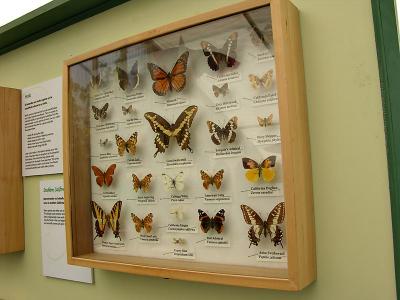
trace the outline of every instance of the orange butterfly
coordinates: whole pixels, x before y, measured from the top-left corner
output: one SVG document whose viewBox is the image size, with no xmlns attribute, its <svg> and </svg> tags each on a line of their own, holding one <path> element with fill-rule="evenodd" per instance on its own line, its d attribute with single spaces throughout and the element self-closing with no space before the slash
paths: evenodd
<svg viewBox="0 0 400 300">
<path fill-rule="evenodd" d="M 140 189 L 144 192 L 146 192 L 150 189 L 150 185 L 152 176 L 152 174 L 150 174 L 146 175 L 141 181 L 135 174 L 132 174 L 133 180 L 133 185 L 135 192 L 138 192 L 139 188 Z"/>
<path fill-rule="evenodd" d="M 97 166 L 93 166 L 91 167 L 96 177 L 96 181 L 99 186 L 101 187 L 105 184 L 106 186 L 110 186 L 113 180 L 113 178 L 114 172 L 116 168 L 116 164 L 111 164 L 105 172 L 101 171 Z"/>
<path fill-rule="evenodd" d="M 151 213 L 147 214 L 144 219 L 141 219 L 133 213 L 131 213 L 131 217 L 133 222 L 134 223 L 136 232 L 140 233 L 142 228 L 144 228 L 147 234 L 151 232 L 153 227 L 153 214 Z"/>
<path fill-rule="evenodd" d="M 187 63 L 189 55 L 188 50 L 180 56 L 173 67 L 171 72 L 168 73 L 158 66 L 152 63 L 147 64 L 152 80 L 155 81 L 152 86 L 154 93 L 159 96 L 164 96 L 170 91 L 174 90 L 177 92 L 181 92 L 184 88 L 186 84 L 186 77 L 185 73 L 187 69 Z"/>
<path fill-rule="evenodd" d="M 215 185 L 215 187 L 217 190 L 221 187 L 222 183 L 224 170 L 222 169 L 221 169 L 213 176 L 208 175 L 207 173 L 202 170 L 200 171 L 201 175 L 201 179 L 203 180 L 203 186 L 207 191 L 209 186 L 210 185 Z"/>
</svg>

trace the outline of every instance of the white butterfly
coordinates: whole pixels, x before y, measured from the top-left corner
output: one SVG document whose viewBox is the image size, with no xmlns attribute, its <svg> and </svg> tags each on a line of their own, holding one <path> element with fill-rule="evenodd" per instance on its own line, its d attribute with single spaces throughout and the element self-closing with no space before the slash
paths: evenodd
<svg viewBox="0 0 400 300">
<path fill-rule="evenodd" d="M 185 239 L 181 238 L 173 238 L 172 240 L 173 244 L 182 245 L 186 244 L 185 243 Z"/>
<path fill-rule="evenodd" d="M 175 207 L 170 210 L 170 214 L 174 214 L 177 219 L 179 220 L 183 220 L 184 216 L 184 212 L 182 207 L 180 206 L 176 207 Z"/>
<path fill-rule="evenodd" d="M 184 172 L 180 171 L 175 177 L 176 178 L 173 178 L 168 175 L 163 173 L 162 176 L 163 178 L 164 188 L 167 192 L 171 192 L 175 190 L 180 191 L 182 191 L 184 188 Z"/>
</svg>

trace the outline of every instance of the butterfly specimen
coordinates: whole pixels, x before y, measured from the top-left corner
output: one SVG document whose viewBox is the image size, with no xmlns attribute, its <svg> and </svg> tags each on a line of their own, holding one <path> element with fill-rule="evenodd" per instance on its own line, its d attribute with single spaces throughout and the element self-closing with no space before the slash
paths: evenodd
<svg viewBox="0 0 400 300">
<path fill-rule="evenodd" d="M 283 233 L 281 228 L 277 225 L 283 223 L 285 216 L 285 206 L 284 202 L 280 202 L 282 203 L 277 204 L 269 214 L 267 220 L 263 221 L 261 218 L 253 209 L 246 205 L 240 205 L 242 211 L 245 222 L 251 226 L 248 231 L 248 237 L 250 242 L 249 249 L 253 245 L 258 246 L 262 233 L 266 237 L 269 233 L 271 241 L 276 247 L 279 243 L 283 248 L 282 241 L 283 237 Z"/>
<path fill-rule="evenodd" d="M 127 106 L 129 107 L 122 106 L 122 110 L 124 116 L 125 115 L 134 113 L 135 110 L 132 105 Z"/>
<path fill-rule="evenodd" d="M 91 200 L 91 206 L 93 215 L 96 220 L 95 224 L 96 234 L 95 238 L 98 237 L 103 237 L 105 231 L 107 226 L 111 228 L 115 237 L 121 239 L 119 233 L 120 225 L 119 220 L 121 212 L 122 201 L 117 201 L 113 206 L 110 214 L 106 214 L 102 208 L 95 202 Z"/>
<path fill-rule="evenodd" d="M 106 146 L 108 144 L 109 140 L 107 138 L 105 139 L 104 140 L 102 139 L 101 138 L 99 142 L 101 146 Z"/>
<path fill-rule="evenodd" d="M 272 86 L 273 76 L 273 71 L 272 69 L 263 74 L 261 78 L 253 74 L 249 74 L 249 80 L 252 87 L 256 89 L 262 86 L 266 89 L 268 89 Z"/>
<path fill-rule="evenodd" d="M 264 117 L 264 118 L 258 116 L 257 118 L 259 126 L 261 127 L 265 127 L 273 125 L 272 124 L 273 116 L 272 112 L 268 117 Z"/>
<path fill-rule="evenodd" d="M 107 110 L 109 106 L 109 104 L 107 103 L 100 109 L 93 105 L 92 108 L 92 110 L 94 114 L 94 118 L 97 120 L 101 119 L 105 119 L 107 116 Z"/>
<path fill-rule="evenodd" d="M 155 94 L 159 96 L 164 96 L 170 91 L 174 90 L 177 92 L 181 92 L 184 88 L 186 84 L 186 77 L 185 73 L 187 69 L 187 63 L 189 55 L 189 51 L 185 51 L 178 59 L 175 64 L 170 73 L 168 73 L 158 66 L 152 63 L 147 64 L 151 77 L 154 82 L 152 88 Z"/>
<path fill-rule="evenodd" d="M 122 156 L 124 155 L 125 151 L 131 154 L 131 155 L 135 155 L 136 151 L 137 137 L 138 133 L 136 132 L 134 132 L 126 142 L 123 138 L 116 134 L 115 137 L 119 155 Z"/>
<path fill-rule="evenodd" d="M 175 123 L 171 124 L 169 123 L 163 118 L 157 114 L 152 112 L 148 112 L 143 115 L 148 121 L 152 129 L 156 134 L 156 136 L 154 140 L 157 150 L 154 155 L 155 158 L 159 152 L 163 154 L 169 145 L 170 138 L 175 137 L 179 146 L 184 150 L 188 149 L 193 152 L 189 146 L 190 140 L 190 134 L 189 129 L 198 110 L 198 106 L 189 106 L 180 114 Z"/>
<path fill-rule="evenodd" d="M 213 176 L 208 175 L 205 171 L 201 170 L 200 172 L 201 176 L 201 178 L 203 181 L 203 186 L 207 191 L 210 185 L 215 185 L 215 187 L 217 190 L 221 187 L 222 183 L 224 170 L 222 169 L 221 169 Z"/>
<path fill-rule="evenodd" d="M 180 191 L 182 191 L 184 188 L 184 172 L 181 171 L 173 178 L 168 175 L 163 173 L 162 176 L 164 185 L 164 189 L 169 192 L 171 192 L 175 190 Z"/>
<path fill-rule="evenodd" d="M 91 76 L 90 83 L 90 85 L 93 87 L 91 88 L 98 87 L 101 85 L 102 81 L 102 79 L 100 71 L 99 71 L 95 73 L 94 72 Z"/>
<path fill-rule="evenodd" d="M 183 220 L 184 216 L 183 208 L 180 206 L 176 207 L 175 207 L 171 209 L 170 214 L 176 215 L 174 216 L 179 220 Z"/>
<path fill-rule="evenodd" d="M 217 85 L 212 85 L 212 89 L 214 93 L 215 97 L 219 97 L 219 95 L 226 96 L 228 92 L 228 83 L 226 83 L 220 87 L 216 86 Z"/>
<path fill-rule="evenodd" d="M 145 192 L 149 191 L 151 182 L 152 174 L 149 174 L 147 175 L 141 180 L 140 181 L 136 174 L 132 174 L 133 180 L 133 187 L 136 193 L 140 189 L 144 192 Z"/>
<path fill-rule="evenodd" d="M 200 225 L 201 229 L 204 233 L 207 233 L 210 229 L 214 229 L 218 234 L 222 233 L 224 228 L 223 222 L 225 221 L 225 210 L 223 209 L 219 210 L 217 214 L 213 217 L 210 218 L 203 210 L 199 209 L 198 209 Z"/>
<path fill-rule="evenodd" d="M 263 30 L 261 31 L 256 27 L 252 27 L 250 30 L 250 39 L 254 46 L 258 47 L 262 45 L 263 44 L 270 51 L 273 47 L 273 37 L 272 28 L 271 24 L 267 24 Z"/>
<path fill-rule="evenodd" d="M 173 244 L 180 245 L 184 245 L 186 243 L 185 239 L 181 238 L 173 238 L 172 241 Z"/>
<path fill-rule="evenodd" d="M 271 182 L 275 177 L 275 168 L 274 170 L 276 160 L 276 156 L 270 156 L 264 160 L 261 164 L 259 164 L 255 161 L 249 158 L 242 158 L 243 167 L 248 170 L 245 175 L 246 179 L 254 183 L 258 181 L 261 177 L 264 181 L 269 182 Z"/>
<path fill-rule="evenodd" d="M 151 232 L 153 227 L 153 214 L 151 213 L 147 214 L 144 219 L 141 219 L 135 215 L 136 214 L 131 213 L 131 217 L 133 222 L 134 223 L 136 232 L 140 233 L 142 228 L 145 229 L 145 230 L 147 234 Z"/>
<path fill-rule="evenodd" d="M 105 184 L 106 186 L 110 186 L 113 180 L 113 178 L 114 172 L 116 168 L 116 164 L 111 164 L 105 172 L 101 171 L 97 166 L 93 166 L 91 167 L 96 177 L 96 183 L 101 187 Z"/>
<path fill-rule="evenodd" d="M 222 141 L 226 141 L 228 143 L 232 143 L 235 141 L 236 137 L 236 132 L 233 130 L 237 129 L 238 123 L 238 118 L 234 115 L 227 123 L 223 128 L 220 127 L 213 122 L 211 121 L 207 121 L 207 125 L 210 133 L 212 133 L 211 138 L 212 142 L 216 145 L 220 145 Z"/>
<path fill-rule="evenodd" d="M 138 62 L 136 61 L 133 65 L 129 74 L 124 70 L 119 67 L 116 68 L 118 76 L 119 84 L 120 88 L 125 91 L 129 91 L 136 88 L 139 84 L 139 83 Z"/>
<path fill-rule="evenodd" d="M 211 70 L 217 71 L 225 67 L 233 67 L 236 62 L 236 55 L 237 41 L 238 33 L 234 31 L 228 38 L 225 43 L 221 49 L 216 48 L 215 46 L 210 43 L 206 41 L 201 41 L 201 45 L 204 54 L 207 58 L 207 63 Z"/>
</svg>

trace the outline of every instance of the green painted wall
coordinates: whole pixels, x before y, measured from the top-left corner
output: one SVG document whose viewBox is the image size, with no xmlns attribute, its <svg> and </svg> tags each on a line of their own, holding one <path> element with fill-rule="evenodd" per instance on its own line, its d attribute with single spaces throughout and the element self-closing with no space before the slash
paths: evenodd
<svg viewBox="0 0 400 300">
<path fill-rule="evenodd" d="M 34 177 L 25 179 L 25 207 L 26 251 L 22 253 L 0 256 L 0 299 L 97 299 L 215 299 L 304 299 L 311 300 L 364 299 L 395 299 L 395 291 L 390 211 L 384 135 L 378 73 L 370 0 L 294 0 L 300 10 L 306 73 L 313 168 L 317 246 L 318 281 L 300 293 L 293 293 L 229 287 L 129 275 L 95 270 L 95 285 L 89 285 L 42 277 L 41 273 L 39 189 L 39 180 L 44 179 L 57 179 L 61 176 Z M 0 85 L 21 88 L 61 75 L 63 60 L 114 41 L 172 21 L 223 6 L 234 1 L 222 0 L 156 0 L 150 1 L 138 0 L 127 3 L 30 44 L 0 57 Z"/>
</svg>

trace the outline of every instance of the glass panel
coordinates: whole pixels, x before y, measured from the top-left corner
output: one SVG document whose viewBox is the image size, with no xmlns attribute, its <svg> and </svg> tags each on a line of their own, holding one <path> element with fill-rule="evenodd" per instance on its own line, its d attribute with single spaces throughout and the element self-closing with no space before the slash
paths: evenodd
<svg viewBox="0 0 400 300">
<path fill-rule="evenodd" d="M 71 112 L 76 130 L 71 141 L 74 155 L 85 171 L 78 173 L 79 166 L 72 173 L 77 182 L 84 172 L 91 172 L 91 199 L 83 199 L 93 211 L 94 252 L 223 264 L 283 269 L 287 267 L 284 216 L 283 181 L 280 138 L 280 126 L 270 8 L 265 7 L 179 31 L 119 50 L 70 67 L 70 83 Z"/>
</svg>

